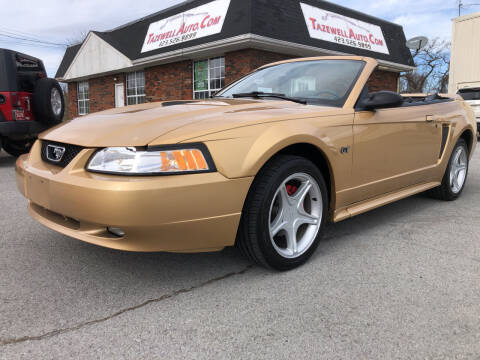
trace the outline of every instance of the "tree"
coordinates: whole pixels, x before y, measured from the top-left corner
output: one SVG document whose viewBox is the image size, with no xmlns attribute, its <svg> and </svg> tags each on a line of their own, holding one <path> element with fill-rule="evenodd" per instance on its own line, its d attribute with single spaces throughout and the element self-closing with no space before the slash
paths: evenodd
<svg viewBox="0 0 480 360">
<path fill-rule="evenodd" d="M 448 88 L 448 82 L 450 66 L 450 42 L 435 38 L 424 48 L 420 50 L 412 51 L 412 54 L 416 70 L 402 74 L 401 77 L 401 91 L 407 93 L 430 93 L 435 92 L 446 93 Z"/>
</svg>

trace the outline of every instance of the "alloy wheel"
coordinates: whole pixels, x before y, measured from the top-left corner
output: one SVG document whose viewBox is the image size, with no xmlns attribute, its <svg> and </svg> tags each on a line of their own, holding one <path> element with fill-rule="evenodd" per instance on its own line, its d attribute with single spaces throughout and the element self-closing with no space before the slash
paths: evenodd
<svg viewBox="0 0 480 360">
<path fill-rule="evenodd" d="M 466 179 L 468 166 L 468 159 L 466 150 L 463 146 L 459 146 L 454 153 L 450 167 L 450 184 L 451 190 L 454 194 L 458 194 L 462 189 L 464 185 Z"/>
<path fill-rule="evenodd" d="M 57 88 L 53 88 L 51 92 L 51 101 L 53 113 L 57 116 L 58 116 L 61 114 L 62 108 L 62 102 L 61 95 L 58 89 Z"/>
<path fill-rule="evenodd" d="M 303 173 L 296 173 L 284 180 L 277 190 L 274 196 L 270 207 L 269 218 L 269 229 L 270 239 L 276 252 L 283 257 L 291 259 L 299 257 L 307 251 L 315 241 L 322 223 L 323 207 L 322 195 L 317 181 L 310 175 Z"/>
</svg>

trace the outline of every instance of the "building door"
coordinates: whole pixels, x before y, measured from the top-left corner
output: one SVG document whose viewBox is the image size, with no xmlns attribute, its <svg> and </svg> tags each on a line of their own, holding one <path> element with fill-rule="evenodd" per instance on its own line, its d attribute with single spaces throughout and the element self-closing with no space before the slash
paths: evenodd
<svg viewBox="0 0 480 360">
<path fill-rule="evenodd" d="M 115 107 L 124 107 L 125 105 L 125 101 L 124 84 L 122 83 L 118 83 L 120 84 L 115 84 Z"/>
</svg>

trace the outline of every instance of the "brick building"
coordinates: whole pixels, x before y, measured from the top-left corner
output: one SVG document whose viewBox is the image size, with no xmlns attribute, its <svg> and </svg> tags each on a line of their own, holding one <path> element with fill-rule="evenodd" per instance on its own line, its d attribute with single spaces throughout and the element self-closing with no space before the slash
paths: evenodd
<svg viewBox="0 0 480 360">
<path fill-rule="evenodd" d="M 179 99 L 206 98 L 238 78 L 267 63 L 295 57 L 350 54 L 373 57 L 379 61 L 380 66 L 369 82 L 370 90 L 397 90 L 400 72 L 413 70 L 413 61 L 401 26 L 321 0 L 191 0 L 112 30 L 104 32 L 91 31 L 83 43 L 67 49 L 56 76 L 59 81 L 68 83 L 68 118 L 116 107 L 147 102 Z"/>
</svg>

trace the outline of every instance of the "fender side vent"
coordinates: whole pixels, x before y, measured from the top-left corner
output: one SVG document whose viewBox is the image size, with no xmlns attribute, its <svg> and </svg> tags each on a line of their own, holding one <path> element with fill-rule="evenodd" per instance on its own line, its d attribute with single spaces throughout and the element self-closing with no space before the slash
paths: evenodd
<svg viewBox="0 0 480 360">
<path fill-rule="evenodd" d="M 443 158 L 442 157 L 444 153 L 450 130 L 450 126 L 445 124 L 442 127 L 442 140 L 439 158 Z"/>
</svg>

